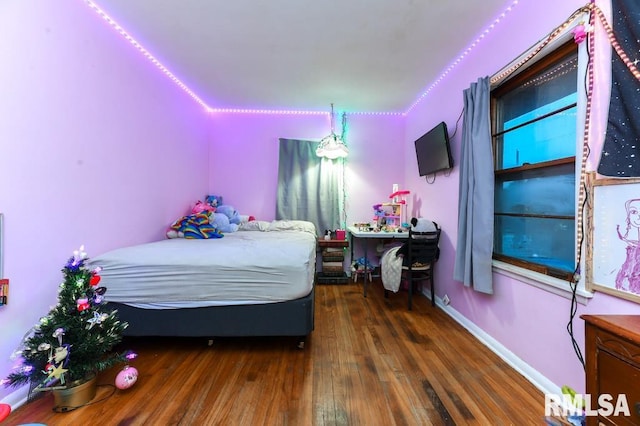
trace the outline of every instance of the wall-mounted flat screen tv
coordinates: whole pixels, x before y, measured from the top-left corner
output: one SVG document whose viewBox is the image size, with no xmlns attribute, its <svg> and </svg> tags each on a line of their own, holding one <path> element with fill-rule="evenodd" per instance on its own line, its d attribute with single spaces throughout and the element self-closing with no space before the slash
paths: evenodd
<svg viewBox="0 0 640 426">
<path fill-rule="evenodd" d="M 439 171 L 450 169 L 453 167 L 453 162 L 446 122 L 442 122 L 415 141 L 415 145 L 418 167 L 420 176 L 424 176 L 433 174 Z"/>
</svg>

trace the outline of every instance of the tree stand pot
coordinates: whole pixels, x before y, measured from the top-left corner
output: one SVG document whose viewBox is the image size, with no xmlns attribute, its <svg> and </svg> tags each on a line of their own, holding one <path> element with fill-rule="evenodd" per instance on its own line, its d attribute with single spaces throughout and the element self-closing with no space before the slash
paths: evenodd
<svg viewBox="0 0 640 426">
<path fill-rule="evenodd" d="M 88 403 L 95 397 L 97 389 L 97 377 L 93 376 L 90 380 L 80 382 L 80 384 L 74 384 L 77 382 L 72 382 L 70 387 L 63 389 L 58 389 L 52 390 L 54 397 L 55 405 L 54 410 L 58 412 L 66 412 L 80 407 Z"/>
</svg>

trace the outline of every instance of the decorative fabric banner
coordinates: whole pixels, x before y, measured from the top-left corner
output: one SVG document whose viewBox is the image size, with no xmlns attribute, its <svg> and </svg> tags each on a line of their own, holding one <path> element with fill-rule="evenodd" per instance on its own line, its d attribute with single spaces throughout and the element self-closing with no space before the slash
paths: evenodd
<svg viewBox="0 0 640 426">
<path fill-rule="evenodd" d="M 607 131 L 597 172 L 607 176 L 618 177 L 640 177 L 640 81 L 630 68 L 635 68 L 640 61 L 640 3 L 636 0 L 612 0 L 613 44 L 617 43 L 626 56 L 622 58 L 617 52 L 612 54 L 612 84 Z"/>
</svg>

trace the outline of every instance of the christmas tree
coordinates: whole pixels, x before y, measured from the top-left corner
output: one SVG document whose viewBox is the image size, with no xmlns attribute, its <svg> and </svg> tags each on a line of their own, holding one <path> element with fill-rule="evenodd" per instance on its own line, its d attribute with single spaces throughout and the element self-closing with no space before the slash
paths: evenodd
<svg viewBox="0 0 640 426">
<path fill-rule="evenodd" d="M 60 286 L 57 305 L 30 330 L 14 355 L 22 358 L 22 364 L 16 367 L 3 382 L 7 386 L 15 387 L 29 383 L 37 390 L 44 390 L 73 386 L 112 366 L 134 358 L 135 354 L 128 352 L 117 353 L 112 351 L 114 346 L 121 342 L 123 332 L 129 324 L 118 320 L 117 311 L 106 309 L 104 295 L 107 288 L 100 286 L 100 267 L 90 270 L 86 263 L 88 259 L 83 246 L 79 250 L 75 251 L 62 270 L 64 281 Z"/>
</svg>

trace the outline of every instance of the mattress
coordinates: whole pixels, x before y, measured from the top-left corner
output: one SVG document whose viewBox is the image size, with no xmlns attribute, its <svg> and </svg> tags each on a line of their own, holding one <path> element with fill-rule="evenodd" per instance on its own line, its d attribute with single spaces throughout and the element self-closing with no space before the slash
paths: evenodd
<svg viewBox="0 0 640 426">
<path fill-rule="evenodd" d="M 316 238 L 315 227 L 308 222 L 294 221 L 275 221 L 262 226 L 257 226 L 225 234 L 223 238 L 205 239 L 189 239 L 177 238 L 117 249 L 92 258 L 88 263 L 93 267 L 102 267 L 100 285 L 108 288 L 105 297 L 107 302 L 116 302 L 147 309 L 163 309 L 274 303 L 296 299 L 307 295 L 311 292 L 314 281 L 316 257 Z"/>
</svg>

